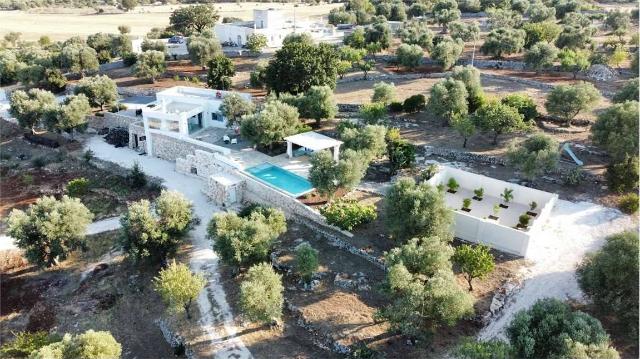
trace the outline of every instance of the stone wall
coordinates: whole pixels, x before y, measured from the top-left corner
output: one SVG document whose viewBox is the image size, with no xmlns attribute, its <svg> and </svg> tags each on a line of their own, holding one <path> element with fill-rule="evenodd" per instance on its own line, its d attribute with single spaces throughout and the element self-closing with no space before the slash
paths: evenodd
<svg viewBox="0 0 640 359">
<path fill-rule="evenodd" d="M 337 105 L 339 113 L 340 112 L 359 112 L 362 106 L 362 104 L 352 104 L 338 103 Z"/>
<path fill-rule="evenodd" d="M 150 130 L 149 136 L 152 136 L 152 151 L 154 156 L 170 161 L 174 161 L 178 158 L 185 158 L 197 150 L 201 150 L 207 152 L 220 152 L 229 153 L 230 150 L 222 147 L 185 137 L 174 137 L 173 135 L 156 130 Z"/>
<path fill-rule="evenodd" d="M 463 162 L 468 162 L 488 164 L 497 165 L 506 165 L 506 161 L 504 159 L 497 157 L 474 153 L 454 150 L 445 148 L 430 146 L 423 146 L 424 154 L 426 156 L 440 156 L 451 160 Z"/>
<path fill-rule="evenodd" d="M 132 123 L 128 126 L 129 138 L 129 148 L 133 149 L 137 149 L 135 147 L 135 139 L 134 135 L 138 135 L 138 139 L 139 138 L 145 134 L 144 128 L 141 121 L 138 122 Z M 146 152 L 146 150 L 140 141 L 137 150 L 140 152 Z"/>
<path fill-rule="evenodd" d="M 127 128 L 133 123 L 140 121 L 141 119 L 134 116 L 125 115 L 116 113 L 106 112 L 102 112 L 103 116 L 99 116 L 91 115 L 87 117 L 89 127 L 98 130 L 105 128 L 123 127 Z"/>
<path fill-rule="evenodd" d="M 445 72 L 441 73 L 421 73 L 399 74 L 373 74 L 368 75 L 366 79 L 359 77 L 352 77 L 340 79 L 337 80 L 337 83 L 349 83 L 363 81 L 372 81 L 395 80 L 412 80 L 424 78 L 443 78 L 449 75 L 451 72 Z"/>
</svg>

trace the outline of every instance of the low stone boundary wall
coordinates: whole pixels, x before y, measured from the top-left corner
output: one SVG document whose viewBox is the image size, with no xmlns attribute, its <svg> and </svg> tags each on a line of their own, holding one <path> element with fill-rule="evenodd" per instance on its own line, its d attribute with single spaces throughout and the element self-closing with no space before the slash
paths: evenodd
<svg viewBox="0 0 640 359">
<path fill-rule="evenodd" d="M 481 163 L 495 165 L 506 165 L 506 161 L 502 158 L 469 152 L 459 151 L 445 148 L 430 146 L 423 146 L 424 156 L 432 156 L 432 155 L 444 157 L 455 161 L 468 162 Z"/>
<path fill-rule="evenodd" d="M 366 79 L 361 77 L 353 77 L 345 78 L 337 80 L 337 84 L 344 83 L 349 83 L 363 81 L 371 81 L 394 80 L 412 80 L 426 78 L 444 78 L 450 74 L 450 72 L 443 72 L 441 73 L 421 73 L 399 74 L 382 74 L 368 75 Z"/>
<path fill-rule="evenodd" d="M 338 112 L 359 112 L 362 106 L 362 104 L 353 104 L 339 103 L 337 104 Z"/>
<path fill-rule="evenodd" d="M 192 154 L 197 150 L 202 150 L 208 152 L 221 152 L 227 154 L 230 150 L 226 148 L 183 137 L 175 137 L 161 131 L 155 130 L 150 130 L 150 134 L 152 137 L 152 151 L 154 156 L 170 161 L 174 161 L 178 158 L 186 158 L 186 156 Z"/>
</svg>

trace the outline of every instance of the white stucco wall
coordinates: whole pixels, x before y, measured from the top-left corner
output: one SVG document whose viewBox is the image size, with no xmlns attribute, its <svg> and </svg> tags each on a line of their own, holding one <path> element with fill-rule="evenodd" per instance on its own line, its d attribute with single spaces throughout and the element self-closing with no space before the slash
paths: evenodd
<svg viewBox="0 0 640 359">
<path fill-rule="evenodd" d="M 559 195 L 510 183 L 492 178 L 445 166 L 441 166 L 440 171 L 427 182 L 432 185 L 446 184 L 450 178 L 454 178 L 460 186 L 459 191 L 468 193 L 481 186 L 484 190 L 484 207 L 491 206 L 495 203 L 499 203 L 498 198 L 505 188 L 513 189 L 513 201 L 509 203 L 510 207 L 517 208 L 522 213 L 510 214 L 514 218 L 526 211 L 530 202 L 534 201 L 539 205 L 536 209 L 537 215 L 531 218 L 531 223 L 527 230 L 514 229 L 515 219 L 511 218 L 511 222 L 503 224 L 487 218 L 490 213 L 485 207 L 484 213 L 480 210 L 474 211 L 473 206 L 478 206 L 478 202 L 472 202 L 472 212 L 467 213 L 459 210 L 460 206 L 459 199 L 455 201 L 448 200 L 447 203 L 454 213 L 455 225 L 454 231 L 456 237 L 471 242 L 484 244 L 496 249 L 517 255 L 526 256 L 530 246 L 535 245 L 535 235 L 548 217 Z"/>
</svg>

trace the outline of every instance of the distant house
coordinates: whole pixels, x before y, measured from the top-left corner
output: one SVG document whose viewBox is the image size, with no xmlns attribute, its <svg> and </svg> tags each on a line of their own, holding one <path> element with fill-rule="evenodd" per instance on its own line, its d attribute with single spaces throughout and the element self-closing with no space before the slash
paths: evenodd
<svg viewBox="0 0 640 359">
<path fill-rule="evenodd" d="M 313 38 L 318 41 L 341 41 L 343 35 L 341 32 L 337 32 L 333 26 L 321 23 L 312 23 L 305 21 L 285 20 L 285 16 L 281 10 L 273 9 L 268 9 L 264 10 L 254 9 L 252 21 L 247 21 L 231 23 L 215 24 L 215 33 L 221 43 L 231 46 L 244 46 L 249 36 L 253 34 L 262 34 L 267 38 L 267 47 L 278 47 L 282 46 L 282 42 L 287 35 L 294 33 L 308 33 Z"/>
<path fill-rule="evenodd" d="M 194 133 L 206 128 L 213 127 L 223 128 L 227 126 L 227 120 L 220 112 L 220 107 L 224 98 L 233 92 L 226 91 L 182 86 L 177 86 L 156 93 L 156 100 L 142 108 L 142 115 L 146 142 L 147 152 L 152 153 L 152 139 L 151 132 L 158 132 L 173 136 L 188 138 Z M 244 98 L 251 101 L 251 95 L 239 93 Z"/>
</svg>

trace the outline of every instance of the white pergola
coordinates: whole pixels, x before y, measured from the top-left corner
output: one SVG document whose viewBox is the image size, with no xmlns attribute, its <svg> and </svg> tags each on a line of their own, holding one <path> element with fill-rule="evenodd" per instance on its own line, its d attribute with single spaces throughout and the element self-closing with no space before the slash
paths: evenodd
<svg viewBox="0 0 640 359">
<path fill-rule="evenodd" d="M 334 161 L 338 161 L 339 157 L 339 147 L 343 142 L 327 136 L 311 131 L 285 137 L 284 139 L 287 143 L 287 154 L 289 158 L 293 158 L 293 144 L 295 144 L 315 152 L 326 149 L 332 148 Z"/>
</svg>

